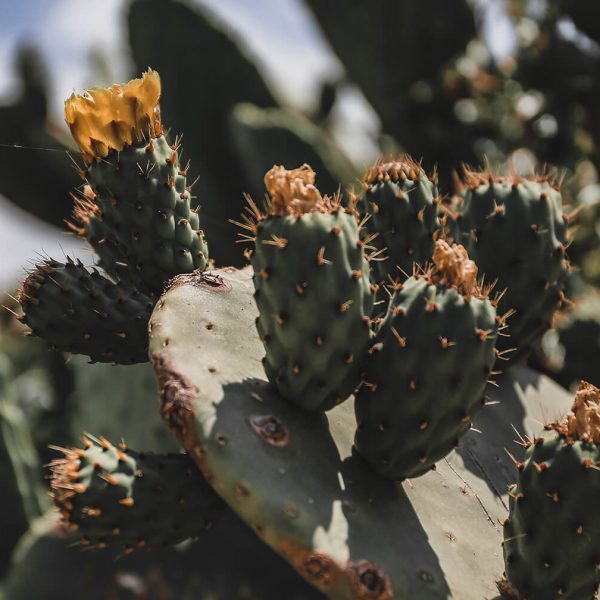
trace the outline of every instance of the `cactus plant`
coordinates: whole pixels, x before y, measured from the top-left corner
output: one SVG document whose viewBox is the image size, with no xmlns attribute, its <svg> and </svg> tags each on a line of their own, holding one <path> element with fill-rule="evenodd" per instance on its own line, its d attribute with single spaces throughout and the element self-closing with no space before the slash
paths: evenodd
<svg viewBox="0 0 600 600">
<path fill-rule="evenodd" d="M 192 187 L 186 181 L 189 166 L 180 165 L 178 156 L 179 142 L 171 145 L 165 140 L 158 104 L 161 92 L 160 80 L 157 72 L 148 70 L 140 79 L 130 81 L 127 85 L 88 91 L 85 96 L 72 96 L 65 104 L 66 119 L 86 166 L 82 174 L 88 186 L 85 195 L 77 204 L 75 215 L 80 224 L 74 226 L 76 231 L 87 238 L 101 258 L 101 266 L 111 275 L 122 277 L 123 271 L 136 273 L 145 288 L 153 292 L 160 292 L 165 281 L 177 274 L 207 267 L 208 253 L 197 212 L 190 207 Z M 98 240 L 92 236 L 93 222 L 102 221 L 123 253 L 117 267 L 104 252 L 104 239 Z"/>
<path fill-rule="evenodd" d="M 597 466 L 600 459 L 600 390 L 585 382 L 581 382 L 571 411 L 565 419 L 547 424 L 543 434 L 524 441 L 527 452 L 525 461 L 515 461 L 518 469 L 517 483 L 510 488 L 510 514 L 504 525 L 504 556 L 508 581 L 520 597 L 536 600 L 557 597 L 572 599 L 594 598 L 600 582 L 598 567 L 600 556 L 600 520 L 596 511 L 592 509 L 600 502 L 600 479 Z M 556 545 L 557 534 L 562 543 Z"/>
<path fill-rule="evenodd" d="M 109 278 L 67 258 L 66 265 L 50 259 L 35 267 L 20 289 L 19 300 L 25 313 L 21 320 L 31 327 L 32 334 L 44 336 L 57 350 L 86 354 L 94 361 L 128 364 L 147 361 L 147 322 L 157 293 L 161 291 L 166 281 L 177 274 L 207 268 L 208 252 L 203 232 L 199 227 L 198 209 L 191 209 L 191 187 L 185 183 L 189 165 L 182 169 L 178 157 L 178 142 L 170 146 L 164 136 L 158 103 L 161 92 L 160 78 L 156 72 L 150 70 L 126 84 L 88 91 L 84 96 L 72 95 L 65 104 L 66 119 L 86 166 L 81 175 L 86 182 L 80 197 L 76 197 L 72 229 L 86 238 L 99 255 L 99 263 Z"/>
<path fill-rule="evenodd" d="M 95 270 L 89 272 L 80 261 L 75 262 L 68 258 L 64 264 L 50 259 L 36 266 L 24 282 L 19 293 L 19 299 L 24 310 L 23 322 L 30 327 L 33 334 L 43 337 L 53 348 L 61 351 L 87 355 L 94 361 L 130 364 L 147 360 L 147 325 L 154 302 L 153 297 L 140 292 L 124 282 L 114 283 Z"/>
<path fill-rule="evenodd" d="M 161 417 L 189 455 L 166 458 L 116 448 L 100 437 L 85 450 L 65 448 L 65 457 L 53 462 L 55 502 L 86 538 L 102 547 L 117 528 L 126 552 L 141 543 L 177 542 L 197 533 L 206 522 L 206 511 L 223 508 L 208 486 L 311 584 L 333 598 L 373 599 L 489 596 L 502 569 L 500 533 L 495 521 L 506 516 L 505 478 L 510 460 L 501 453 L 513 435 L 509 423 L 519 423 L 530 435 L 531 423 L 546 411 L 557 413 L 567 406 L 564 395 L 527 370 L 512 370 L 500 380 L 501 392 L 489 391 L 490 407 L 475 415 L 495 358 L 494 341 L 502 323 L 463 248 L 437 241 L 433 268 L 415 269 L 413 278 L 403 284 L 395 282 L 387 318 L 379 319 L 386 306 L 373 307 L 377 281 L 370 281 L 369 256 L 376 229 L 361 236 L 358 215 L 338 197 L 323 196 L 315 186 L 315 172 L 306 165 L 291 171 L 275 166 L 264 178 L 269 195 L 264 213 L 251 199 L 243 224 L 254 247 L 249 254 L 255 271 L 229 268 L 204 272 L 206 264 L 175 261 L 171 249 L 205 251 L 172 231 L 141 221 L 148 248 L 166 248 L 167 257 L 139 255 L 148 269 L 132 260 L 136 250 L 125 234 L 134 224 L 129 206 L 111 202 L 107 187 L 90 175 L 79 213 L 81 224 L 102 224 L 111 252 L 100 256 L 114 284 L 156 298 L 168 275 L 178 271 L 155 304 L 148 328 L 148 348 L 159 386 Z M 431 378 L 420 403 L 435 431 L 424 463 L 411 459 L 389 476 L 419 478 L 403 484 L 379 476 L 359 432 L 353 449 L 356 428 L 354 400 L 342 401 L 362 383 L 355 409 L 364 427 L 369 379 L 376 372 L 389 388 L 394 387 L 394 369 L 408 377 L 419 361 L 419 378 Z M 75 97 L 68 106 L 70 123 L 90 172 L 102 172 L 98 160 L 107 155 L 113 172 L 120 162 L 115 149 L 134 154 L 154 143 L 146 138 L 162 131 L 157 117 L 158 77 L 151 70 L 140 81 L 93 92 L 94 105 Z M 58 277 L 44 278 L 43 269 L 31 277 L 20 299 L 32 323 L 55 321 L 58 328 L 68 322 L 69 311 L 89 311 L 87 287 L 100 281 L 77 265 L 51 265 Z M 118 310 L 98 309 L 111 299 L 94 288 L 94 309 L 106 311 L 106 331 L 117 331 L 123 318 Z M 409 361 L 394 355 L 392 368 L 377 362 L 393 344 L 405 349 L 414 336 L 416 350 Z M 189 204 L 171 194 L 171 185 L 155 178 L 149 201 Z M 445 407 L 434 395 L 446 369 L 457 390 Z M 105 128 L 104 105 L 137 109 L 127 117 Z M 57 291 L 61 287 L 80 287 L 71 304 Z M 178 506 L 180 484 L 190 493 L 194 503 Z M 406 452 L 410 436 L 396 435 L 397 453 Z M 35 302 L 48 287 L 60 303 Z M 145 520 L 159 504 L 161 517 L 150 529 Z M 201 472 L 180 471 L 192 459 Z M 448 358 L 432 361 L 433 345 Z M 133 428 L 139 419 L 134 413 L 122 426 Z M 450 453 L 455 437 L 462 435 L 460 448 Z M 388 398 L 386 417 L 398 410 Z M 99 423 L 98 406 L 86 414 Z M 371 345 L 372 329 L 379 330 L 380 340 Z M 267 353 L 264 370 L 260 360 L 263 344 Z M 145 339 L 134 344 L 142 357 Z M 155 496 L 157 477 L 165 492 Z M 119 414 L 108 402 L 111 421 Z M 112 269 L 108 262 L 121 253 L 121 258 Z M 477 442 L 479 422 L 486 438 Z M 437 460 L 437 471 L 423 473 Z M 468 432 L 471 416 L 476 418 L 472 432 Z M 403 311 L 407 330 L 398 321 Z M 48 338 L 53 331 L 37 327 Z M 145 417 L 143 427 L 154 426 Z"/>
</svg>

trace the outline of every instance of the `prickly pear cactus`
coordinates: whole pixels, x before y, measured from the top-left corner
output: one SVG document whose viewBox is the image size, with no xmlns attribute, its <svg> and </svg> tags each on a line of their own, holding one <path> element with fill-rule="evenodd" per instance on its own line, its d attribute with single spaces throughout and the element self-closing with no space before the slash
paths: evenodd
<svg viewBox="0 0 600 600">
<path fill-rule="evenodd" d="M 518 472 L 517 483 L 510 488 L 510 514 L 504 525 L 504 557 L 508 582 L 515 588 L 517 597 L 538 600 L 550 598 L 592 599 L 600 584 L 600 518 L 596 509 L 600 502 L 600 475 L 598 465 L 600 458 L 600 389 L 582 381 L 571 411 L 565 420 L 547 424 L 545 433 L 523 441 L 528 450 L 524 461 L 516 461 Z"/>
<path fill-rule="evenodd" d="M 550 381 L 522 367 L 514 368 L 499 381 L 500 391 L 490 390 L 490 401 L 473 423 L 476 430 L 464 436 L 461 447 L 437 464 L 437 470 L 402 485 L 378 476 L 352 448 L 356 425 L 352 399 L 323 415 L 302 411 L 284 400 L 267 381 L 260 360 L 262 345 L 254 330 L 255 309 L 251 271 L 228 269 L 203 274 L 185 275 L 175 280 L 156 307 L 151 320 L 150 351 L 161 389 L 163 418 L 218 493 L 249 524 L 262 539 L 287 559 L 307 580 L 332 598 L 385 599 L 494 598 L 496 581 L 503 571 L 500 531 L 497 522 L 507 517 L 505 494 L 513 466 L 503 448 L 511 447 L 515 435 L 511 425 L 530 435 L 545 414 L 557 415 L 569 406 L 568 395 Z M 198 348 L 210 348 L 210 352 L 196 352 Z"/>
<path fill-rule="evenodd" d="M 207 267 L 208 251 L 199 222 L 198 212 L 190 207 L 191 187 L 187 182 L 188 166 L 180 165 L 178 156 L 179 142 L 171 146 L 165 139 L 158 106 L 161 89 L 158 73 L 149 70 L 139 79 L 108 88 L 88 90 L 84 96 L 73 95 L 65 104 L 66 119 L 86 166 L 82 173 L 87 186 L 77 203 L 74 230 L 88 239 L 100 257 L 102 267 L 112 274 L 121 277 L 128 272 L 134 273 L 150 291 L 160 292 L 164 282 L 177 274 Z M 104 237 L 97 239 L 98 220 L 111 232 L 108 249 L 104 251 Z M 125 253 L 117 262 L 113 254 L 117 246 Z"/>
<path fill-rule="evenodd" d="M 310 410 L 327 410 L 346 399 L 359 384 L 361 364 L 370 338 L 370 316 L 373 300 L 373 290 L 369 280 L 369 266 L 360 237 L 356 216 L 342 207 L 339 197 L 323 197 L 315 186 L 315 173 L 307 164 L 288 172 L 282 167 L 274 167 L 264 177 L 270 199 L 265 214 L 251 200 L 249 216 L 242 225 L 250 234 L 254 246 L 251 259 L 254 269 L 255 297 L 259 312 L 257 329 L 266 351 L 264 364 L 267 375 L 284 397 L 301 407 Z"/>
<path fill-rule="evenodd" d="M 477 279 L 477 268 L 462 246 L 450 247 L 444 240 L 438 240 L 433 257 L 434 267 L 418 272 L 401 284 L 389 305 L 388 313 L 381 324 L 371 354 L 363 384 L 356 397 L 357 433 L 355 443 L 358 450 L 377 472 L 397 480 L 421 475 L 458 445 L 461 437 L 471 426 L 474 415 L 486 402 L 485 390 L 496 359 L 495 343 L 502 319 L 496 315 L 495 302 L 488 298 L 489 291 Z M 436 377 L 431 377 L 432 364 L 436 366 Z"/>
<path fill-rule="evenodd" d="M 379 281 L 387 281 L 389 277 L 396 279 L 403 273 L 412 274 L 414 263 L 423 264 L 431 260 L 435 241 L 441 230 L 441 226 L 438 214 L 438 205 L 442 199 L 438 192 L 436 174 L 428 177 L 421 165 L 406 154 L 390 162 L 379 161 L 365 173 L 362 182 L 364 190 L 358 201 L 358 210 L 365 218 L 365 229 L 373 238 L 371 242 L 386 260 L 376 260 L 374 270 Z"/>
<path fill-rule="evenodd" d="M 462 194 L 456 197 L 453 228 L 457 242 L 465 245 L 481 271 L 489 281 L 497 280 L 497 289 L 507 291 L 499 307 L 516 311 L 509 324 L 510 338 L 500 344 L 501 348 L 516 347 L 513 358 L 527 354 L 531 347 L 550 326 L 551 318 L 561 302 L 565 276 L 569 267 L 566 257 L 566 218 L 562 212 L 562 201 L 559 189 L 548 177 L 542 176 L 530 179 L 518 177 L 499 177 L 488 171 L 476 172 L 465 169 Z"/>
<path fill-rule="evenodd" d="M 189 457 L 182 454 L 158 455 L 140 453 L 129 449 L 123 442 L 116 447 L 103 437 L 96 438 L 88 434 L 82 438 L 85 448 L 59 448 L 65 457 L 54 459 L 51 464 L 52 476 L 51 485 L 54 502 L 60 511 L 66 524 L 77 530 L 82 544 L 103 548 L 109 545 L 119 546 L 125 554 L 137 547 L 155 547 L 173 545 L 208 531 L 226 507 L 202 477 Z"/>
</svg>

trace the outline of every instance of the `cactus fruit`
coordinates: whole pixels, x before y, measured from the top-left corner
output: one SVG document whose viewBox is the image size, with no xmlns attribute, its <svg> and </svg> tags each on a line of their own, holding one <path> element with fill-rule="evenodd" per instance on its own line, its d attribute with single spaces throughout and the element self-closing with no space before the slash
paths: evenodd
<svg viewBox="0 0 600 600">
<path fill-rule="evenodd" d="M 69 258 L 65 264 L 49 259 L 35 267 L 23 283 L 19 293 L 19 300 L 24 311 L 21 321 L 30 327 L 33 335 L 41 336 L 55 349 L 89 356 L 93 361 L 128 364 L 147 361 L 147 330 L 148 322 L 155 300 L 152 296 L 141 293 L 125 283 L 114 283 L 94 269 L 90 272 L 80 261 L 74 262 Z"/>
<path fill-rule="evenodd" d="M 525 462 L 516 461 L 518 472 L 517 483 L 510 488 L 510 515 L 504 526 L 504 556 L 507 580 L 520 597 L 532 600 L 553 598 L 578 599 L 592 599 L 600 583 L 600 518 L 597 508 L 600 502 L 600 390 L 585 382 L 581 382 L 571 411 L 563 421 L 558 421 L 545 426 L 547 433 L 523 442 L 528 448 Z"/>
<path fill-rule="evenodd" d="M 224 510 L 225 505 L 204 480 L 189 457 L 183 454 L 161 455 L 143 454 L 128 449 L 123 443 L 116 447 L 102 437 L 96 439 L 88 434 L 83 439 L 86 449 L 70 448 L 59 448 L 65 455 L 51 462 L 52 475 L 51 484 L 53 498 L 66 523 L 73 526 L 81 535 L 81 542 L 101 548 L 111 544 L 119 544 L 126 553 L 137 547 L 151 547 L 172 545 L 207 531 Z"/>
<path fill-rule="evenodd" d="M 414 263 L 423 264 L 431 259 L 435 241 L 441 230 L 437 207 L 441 199 L 438 193 L 436 173 L 428 177 L 420 164 L 406 154 L 390 162 L 379 161 L 367 171 L 362 180 L 364 190 L 357 207 L 362 214 L 370 216 L 365 223 L 365 230 L 374 236 L 373 242 L 388 259 L 375 261 L 375 272 L 380 281 L 386 281 L 390 275 L 395 280 L 401 272 L 412 273 Z"/>
<path fill-rule="evenodd" d="M 565 253 L 567 221 L 562 212 L 561 192 L 548 176 L 526 178 L 515 176 L 499 177 L 488 171 L 475 172 L 465 168 L 461 196 L 456 196 L 455 213 L 456 241 L 465 245 L 469 253 L 488 280 L 497 279 L 497 289 L 507 291 L 499 306 L 517 311 L 510 321 L 509 331 L 510 337 L 498 344 L 501 348 L 517 347 L 513 357 L 524 356 L 550 326 L 551 319 L 562 299 L 562 289 L 569 266 Z"/>
<path fill-rule="evenodd" d="M 242 236 L 255 242 L 251 260 L 254 269 L 255 297 L 259 312 L 257 328 L 266 350 L 264 365 L 268 378 L 286 399 L 307 410 L 327 410 L 344 400 L 352 393 L 360 381 L 361 363 L 370 338 L 370 315 L 373 299 L 373 289 L 369 281 L 369 267 L 355 214 L 341 206 L 340 197 L 322 196 L 314 184 L 316 173 L 307 165 L 290 171 L 276 165 L 265 175 L 265 183 L 270 196 L 265 215 L 249 198 L 249 210 L 243 225 L 250 234 Z"/>
<path fill-rule="evenodd" d="M 496 358 L 495 345 L 499 327 L 503 320 L 496 315 L 495 301 L 488 299 L 490 289 L 477 282 L 477 268 L 462 246 L 449 246 L 444 240 L 437 240 L 433 259 L 436 266 L 418 271 L 401 285 L 391 300 L 388 312 L 380 326 L 376 344 L 372 347 L 364 382 L 356 397 L 357 432 L 355 442 L 356 448 L 377 472 L 394 479 L 403 479 L 422 475 L 456 446 L 460 437 L 469 430 L 473 416 L 485 401 L 484 391 Z M 431 377 L 431 364 L 436 364 L 436 377 Z"/>
<path fill-rule="evenodd" d="M 164 137 L 158 104 L 161 89 L 158 73 L 148 70 L 142 77 L 125 84 L 102 89 L 92 89 L 82 96 L 73 95 L 65 104 L 66 119 L 86 166 L 82 174 L 87 186 L 76 204 L 74 230 L 88 239 L 103 260 L 103 266 L 110 274 L 122 276 L 123 269 L 117 270 L 115 264 L 128 266 L 149 290 L 160 293 L 165 282 L 177 274 L 206 268 L 208 253 L 197 211 L 190 207 L 192 185 L 187 185 L 188 166 L 181 167 L 178 156 L 179 142 L 171 146 Z M 104 250 L 104 237 L 97 239 L 100 220 L 110 235 L 108 249 Z M 117 249 L 124 254 L 117 261 L 114 254 Z"/>
</svg>

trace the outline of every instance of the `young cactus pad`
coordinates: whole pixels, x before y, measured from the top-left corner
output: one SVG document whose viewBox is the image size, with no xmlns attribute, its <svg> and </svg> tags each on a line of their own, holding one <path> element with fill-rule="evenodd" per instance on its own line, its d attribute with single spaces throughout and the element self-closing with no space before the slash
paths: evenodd
<svg viewBox="0 0 600 600">
<path fill-rule="evenodd" d="M 527 179 L 515 176 L 501 177 L 486 171 L 479 173 L 466 169 L 461 197 L 457 195 L 453 226 L 458 243 L 464 244 L 482 272 L 489 281 L 497 280 L 497 290 L 507 290 L 499 307 L 516 311 L 509 324 L 510 337 L 499 342 L 501 348 L 516 348 L 515 357 L 525 355 L 549 327 L 551 319 L 562 298 L 562 288 L 568 265 L 566 258 L 566 220 L 562 212 L 561 194 L 557 186 L 546 176 Z"/>
<path fill-rule="evenodd" d="M 495 303 L 488 298 L 488 290 L 477 281 L 477 267 L 461 245 L 450 247 L 444 240 L 437 240 L 433 257 L 434 266 L 416 273 L 402 284 L 398 285 L 371 351 L 364 382 L 356 397 L 356 413 L 358 425 L 355 444 L 358 450 L 377 472 L 394 479 L 410 478 L 422 475 L 457 445 L 461 437 L 470 427 L 474 415 L 485 403 L 484 392 L 496 358 L 495 345 L 502 318 L 497 318 Z"/>
<path fill-rule="evenodd" d="M 88 239 L 100 257 L 102 267 L 113 275 L 140 280 L 147 289 L 160 293 L 165 282 L 177 274 L 205 268 L 208 260 L 208 250 L 199 222 L 198 211 L 190 207 L 191 189 L 186 180 L 188 168 L 180 165 L 178 156 L 179 144 L 170 145 L 164 136 L 158 102 L 161 90 L 158 73 L 149 70 L 139 79 L 135 79 L 124 85 L 89 90 L 82 96 L 73 95 L 65 104 L 66 120 L 86 165 L 81 174 L 87 184 L 77 202 L 73 229 Z"/>
<path fill-rule="evenodd" d="M 402 273 L 412 273 L 414 263 L 423 264 L 431 259 L 436 238 L 440 233 L 441 227 L 438 215 L 438 205 L 442 198 L 438 194 L 436 174 L 428 177 L 420 164 L 406 154 L 388 162 L 379 161 L 365 173 L 362 182 L 364 189 L 356 207 L 363 216 L 368 216 L 365 222 L 365 229 L 373 238 L 372 242 L 386 258 L 375 262 L 374 270 L 379 280 L 385 282 L 390 275 L 394 280 Z"/>
<path fill-rule="evenodd" d="M 504 450 L 514 438 L 511 422 L 527 432 L 541 419 L 540 397 L 548 411 L 557 413 L 569 407 L 568 395 L 546 379 L 521 367 L 502 377 L 501 390 L 490 393 L 494 405 L 481 412 L 474 425 L 484 433 L 466 433 L 460 454 L 453 452 L 430 473 L 402 485 L 376 475 L 361 458 L 352 454 L 355 424 L 352 398 L 323 415 L 302 411 L 280 397 L 267 380 L 260 360 L 262 345 L 252 324 L 257 314 L 251 270 L 227 270 L 180 276 L 156 305 L 151 321 L 150 351 L 160 385 L 163 417 L 217 492 L 267 543 L 291 562 L 306 579 L 333 599 L 381 600 L 385 598 L 431 600 L 448 597 L 481 599 L 495 597 L 495 583 L 503 571 L 499 522 L 507 516 L 506 500 L 498 490 L 506 490 L 512 465 Z"/>
<path fill-rule="evenodd" d="M 95 269 L 87 270 L 80 261 L 75 262 L 68 258 L 65 264 L 50 259 L 36 266 L 23 283 L 18 295 L 24 313 L 20 320 L 30 327 L 32 334 L 43 338 L 56 350 L 89 356 L 92 361 L 128 364 L 147 361 L 148 349 L 147 333 L 148 321 L 156 298 L 140 292 L 127 283 L 115 283 L 103 276 Z"/>
<path fill-rule="evenodd" d="M 137 453 L 123 445 L 115 446 L 102 437 L 98 439 L 88 435 L 83 438 L 85 449 L 71 448 L 60 449 L 65 455 L 51 462 L 52 476 L 51 482 L 53 498 L 66 523 L 78 531 L 82 545 L 92 544 L 99 548 L 115 544 L 127 552 L 137 547 L 151 547 L 172 545 L 209 530 L 226 506 L 204 480 L 189 457 L 183 454 L 158 455 Z"/>
<path fill-rule="evenodd" d="M 342 208 L 339 197 L 323 197 L 315 186 L 315 172 L 307 165 L 289 171 L 276 166 L 265 175 L 265 183 L 270 197 L 265 214 L 250 200 L 249 215 L 241 226 L 250 231 L 254 245 L 251 260 L 254 271 L 255 298 L 259 311 L 257 328 L 266 350 L 264 364 L 267 375 L 283 397 L 304 409 L 313 410 L 327 410 L 346 399 L 360 383 L 361 364 L 370 338 L 370 316 L 373 300 L 373 292 L 369 279 L 369 269 L 355 214 Z"/>
<path fill-rule="evenodd" d="M 559 597 L 568 600 L 592 600 L 600 582 L 600 467 L 600 390 L 585 382 L 581 382 L 571 411 L 564 420 L 546 425 L 544 434 L 524 443 L 528 448 L 525 462 L 517 461 L 518 472 L 517 483 L 510 489 L 510 514 L 504 525 L 504 557 L 508 581 L 517 591 L 519 596 L 528 600 L 542 600 Z"/>
</svg>

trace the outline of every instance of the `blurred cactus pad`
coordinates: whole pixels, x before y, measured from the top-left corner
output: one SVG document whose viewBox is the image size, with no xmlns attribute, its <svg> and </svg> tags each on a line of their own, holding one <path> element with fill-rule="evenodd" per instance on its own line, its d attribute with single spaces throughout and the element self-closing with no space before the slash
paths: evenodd
<svg viewBox="0 0 600 600">
<path fill-rule="evenodd" d="M 377 0 L 365 6 L 303 0 L 304 17 L 339 64 L 338 74 L 317 83 L 313 107 L 300 107 L 285 96 L 252 53 L 252 45 L 200 3 L 172 0 L 126 0 L 124 15 L 134 79 L 73 94 L 65 103 L 65 127 L 53 123 L 45 65 L 35 47 L 22 48 L 15 66 L 21 89 L 0 111 L 0 193 L 21 208 L 79 237 L 92 251 L 84 258 L 43 255 L 5 299 L 0 322 L 0 473 L 3 485 L 0 551 L 0 597 L 9 600 L 120 599 L 258 600 L 551 599 L 592 600 L 600 584 L 599 457 L 598 323 L 600 118 L 598 107 L 600 9 L 574 0 L 550 0 L 537 12 L 520 0 L 508 2 L 501 13 L 513 44 L 503 57 L 495 54 L 488 12 L 464 0 Z M 343 116 L 352 97 L 367 107 L 379 130 L 371 135 Z"/>
</svg>

